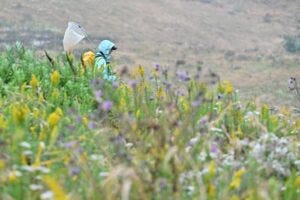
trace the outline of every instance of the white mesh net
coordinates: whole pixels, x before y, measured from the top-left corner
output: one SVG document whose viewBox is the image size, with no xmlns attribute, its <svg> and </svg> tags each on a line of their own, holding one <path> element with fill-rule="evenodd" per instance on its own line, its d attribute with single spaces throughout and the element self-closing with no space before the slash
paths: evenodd
<svg viewBox="0 0 300 200">
<path fill-rule="evenodd" d="M 64 35 L 63 42 L 64 50 L 67 52 L 71 52 L 78 43 L 83 39 L 87 37 L 87 34 L 84 28 L 82 27 L 77 23 L 73 22 L 69 22 L 66 30 Z"/>
</svg>

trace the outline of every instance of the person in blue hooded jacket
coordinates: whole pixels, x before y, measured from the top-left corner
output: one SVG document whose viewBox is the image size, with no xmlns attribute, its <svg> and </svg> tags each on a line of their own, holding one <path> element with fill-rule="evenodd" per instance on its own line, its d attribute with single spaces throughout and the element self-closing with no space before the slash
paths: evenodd
<svg viewBox="0 0 300 200">
<path fill-rule="evenodd" d="M 116 50 L 117 48 L 114 43 L 108 40 L 104 40 L 102 41 L 101 41 L 98 47 L 95 60 L 95 68 L 98 70 L 102 71 L 102 73 L 103 79 L 108 81 L 112 82 L 117 80 L 117 78 L 113 72 L 110 65 L 111 54 L 113 50 Z"/>
</svg>

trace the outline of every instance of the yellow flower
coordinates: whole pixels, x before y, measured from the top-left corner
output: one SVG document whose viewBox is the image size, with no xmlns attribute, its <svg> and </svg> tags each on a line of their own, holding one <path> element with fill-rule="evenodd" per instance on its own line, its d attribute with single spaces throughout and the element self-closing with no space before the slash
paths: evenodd
<svg viewBox="0 0 300 200">
<path fill-rule="evenodd" d="M 55 100 L 57 100 L 59 96 L 59 90 L 56 88 L 55 88 L 52 93 L 52 98 Z"/>
<path fill-rule="evenodd" d="M 26 89 L 26 85 L 27 86 L 25 82 L 24 82 L 21 87 L 21 92 L 24 93 Z"/>
<path fill-rule="evenodd" d="M 163 90 L 161 86 L 158 90 L 156 95 L 158 99 L 160 99 L 164 97 L 165 95 L 164 91 Z"/>
<path fill-rule="evenodd" d="M 227 94 L 231 94 L 232 93 L 234 89 L 230 81 L 224 81 L 225 89 L 225 93 Z"/>
<path fill-rule="evenodd" d="M 295 123 L 296 128 L 299 129 L 300 129 L 300 119 L 298 119 Z"/>
<path fill-rule="evenodd" d="M 86 127 L 88 124 L 88 118 L 87 117 L 83 117 L 82 120 L 83 123 Z"/>
<path fill-rule="evenodd" d="M 54 86 L 57 86 L 59 83 L 60 79 L 60 75 L 58 71 L 56 69 L 51 75 L 51 81 Z"/>
<path fill-rule="evenodd" d="M 158 74 L 157 70 L 154 70 L 153 68 L 152 73 L 153 76 L 156 80 L 158 78 Z"/>
<path fill-rule="evenodd" d="M 217 89 L 219 93 L 223 94 L 225 92 L 225 88 L 221 82 L 219 82 L 218 85 L 218 89 Z"/>
<path fill-rule="evenodd" d="M 35 75 L 33 74 L 32 73 L 32 77 L 30 83 L 30 84 L 33 89 L 36 89 L 38 85 L 38 81 Z"/>
<path fill-rule="evenodd" d="M 145 70 L 144 69 L 140 64 L 139 69 L 140 70 L 138 70 L 141 77 L 144 77 Z"/>
<path fill-rule="evenodd" d="M 239 200 L 239 197 L 236 195 L 235 195 L 231 197 L 230 200 Z"/>
<path fill-rule="evenodd" d="M 12 182 L 16 181 L 17 177 L 20 177 L 22 175 L 21 172 L 14 170 L 16 171 L 12 171 L 8 173 L 8 179 L 11 183 Z"/>
<path fill-rule="evenodd" d="M 0 129 L 5 129 L 7 124 L 5 119 L 1 114 L 0 119 Z"/>
<path fill-rule="evenodd" d="M 13 104 L 12 110 L 12 114 L 14 121 L 18 124 L 24 121 L 27 115 L 30 111 L 29 107 L 25 104 L 20 105 L 18 104 L 14 105 Z"/>
<path fill-rule="evenodd" d="M 59 116 L 63 116 L 63 110 L 62 112 L 61 108 L 57 107 L 55 111 Z"/>
<path fill-rule="evenodd" d="M 45 144 L 42 142 L 40 142 L 38 148 L 35 160 L 35 163 L 32 165 L 36 166 L 40 166 L 40 162 L 42 154 L 43 149 L 45 148 Z"/>
<path fill-rule="evenodd" d="M 185 113 L 188 113 L 190 111 L 190 107 L 188 102 L 184 97 L 180 97 L 179 101 L 182 108 Z"/>
<path fill-rule="evenodd" d="M 246 170 L 245 169 L 241 169 L 239 170 L 236 172 L 235 172 L 231 183 L 230 184 L 230 188 L 233 189 L 238 189 L 240 187 L 241 181 L 242 176 L 246 173 Z"/>
<path fill-rule="evenodd" d="M 286 106 L 284 106 L 280 108 L 280 113 L 286 117 L 290 117 L 291 116 L 291 112 L 288 110 Z"/>
<path fill-rule="evenodd" d="M 49 123 L 50 127 L 54 127 L 57 126 L 58 123 L 60 119 L 60 115 L 58 114 L 56 113 L 58 112 L 53 112 L 53 114 L 52 112 L 48 118 L 48 125 Z"/>
<path fill-rule="evenodd" d="M 298 176 L 295 181 L 295 185 L 299 190 L 300 188 L 300 176 Z"/>
<path fill-rule="evenodd" d="M 208 187 L 208 197 L 210 198 L 214 198 L 215 197 L 215 193 L 216 189 L 214 185 L 212 184 L 211 183 Z"/>
<path fill-rule="evenodd" d="M 91 51 L 88 51 L 84 53 L 82 57 L 82 60 L 85 66 L 88 67 L 92 68 L 94 67 L 95 59 L 95 53 Z"/>
<path fill-rule="evenodd" d="M 141 115 L 140 109 L 139 108 L 136 112 L 135 116 L 137 117 L 135 118 L 139 118 Z"/>
<path fill-rule="evenodd" d="M 39 117 L 39 110 L 36 108 L 34 108 L 33 111 L 33 115 L 35 119 L 38 119 Z"/>
<path fill-rule="evenodd" d="M 59 108 L 56 108 L 55 112 L 51 113 L 48 118 L 48 123 L 50 126 L 50 127 L 54 128 L 53 127 L 57 126 L 58 123 L 60 119 L 63 115 L 63 111 L 58 107 Z"/>
<path fill-rule="evenodd" d="M 4 160 L 0 160 L 0 170 L 4 169 L 5 167 L 5 161 Z"/>
<path fill-rule="evenodd" d="M 211 161 L 208 167 L 208 170 L 209 176 L 214 176 L 216 172 L 216 165 L 215 161 Z"/>
<path fill-rule="evenodd" d="M 127 104 L 124 96 L 123 95 L 120 99 L 119 104 L 119 109 L 121 110 L 125 110 L 126 108 L 126 104 Z"/>
<path fill-rule="evenodd" d="M 49 176 L 45 176 L 44 178 L 43 176 L 43 182 L 47 184 L 46 185 L 50 188 L 54 195 L 54 199 L 57 200 L 67 200 L 68 198 L 68 197 L 65 193 L 63 189 L 58 182 L 59 181 L 56 181 L 53 177 Z"/>
<path fill-rule="evenodd" d="M 44 97 L 42 91 L 39 95 L 39 98 L 38 99 L 40 103 L 43 103 L 44 101 Z"/>
</svg>

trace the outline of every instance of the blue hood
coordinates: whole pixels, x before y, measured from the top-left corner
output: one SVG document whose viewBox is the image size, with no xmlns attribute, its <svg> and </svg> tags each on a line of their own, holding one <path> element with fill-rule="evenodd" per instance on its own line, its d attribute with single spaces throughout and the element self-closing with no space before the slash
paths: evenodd
<svg viewBox="0 0 300 200">
<path fill-rule="evenodd" d="M 106 62 L 110 62 L 111 55 L 110 54 L 111 50 L 115 45 L 114 43 L 108 40 L 103 40 L 99 45 L 97 50 L 97 54 L 98 56 L 102 56 L 103 53 L 104 56 L 104 60 L 105 58 Z"/>
</svg>

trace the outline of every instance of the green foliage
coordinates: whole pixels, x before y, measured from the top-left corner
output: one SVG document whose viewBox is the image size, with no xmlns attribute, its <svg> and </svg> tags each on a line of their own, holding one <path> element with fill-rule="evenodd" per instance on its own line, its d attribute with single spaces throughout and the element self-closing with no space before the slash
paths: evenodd
<svg viewBox="0 0 300 200">
<path fill-rule="evenodd" d="M 300 52 L 300 37 L 299 35 L 297 36 L 285 36 L 284 39 L 284 46 L 287 51 L 293 53 Z"/>
<path fill-rule="evenodd" d="M 82 69 L 80 62 L 71 57 L 73 67 L 66 59 L 66 55 L 60 55 L 54 58 L 54 64 L 37 57 L 34 52 L 25 49 L 19 43 L 0 55 L 1 96 L 0 101 L 0 193 L 4 199 L 39 199 L 49 195 L 57 199 L 199 199 L 297 199 L 299 195 L 300 180 L 299 175 L 299 119 L 295 119 L 286 107 L 278 113 L 272 113 L 267 104 L 260 107 L 253 101 L 244 104 L 239 101 L 238 95 L 229 81 L 220 82 L 217 87 L 211 86 L 199 80 L 191 80 L 183 73 L 181 83 L 176 76 L 173 80 L 166 70 L 156 69 L 150 74 L 141 66 L 134 69 L 117 84 L 102 81 L 100 74 L 91 69 Z M 8 79 L 3 72 L 11 72 Z"/>
</svg>

